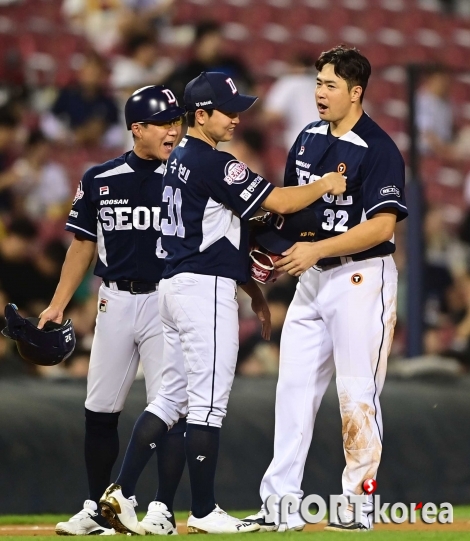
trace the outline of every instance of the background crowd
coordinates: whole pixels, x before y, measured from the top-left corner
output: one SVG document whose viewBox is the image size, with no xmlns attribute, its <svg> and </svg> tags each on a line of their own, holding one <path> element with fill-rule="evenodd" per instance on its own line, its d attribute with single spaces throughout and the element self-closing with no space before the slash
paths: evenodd
<svg viewBox="0 0 470 541">
<path fill-rule="evenodd" d="M 426 243 L 424 356 L 412 366 L 461 374 L 470 369 L 470 1 L 464 0 L 129 0 L 0 0 L 0 261 L 0 306 L 13 301 L 25 316 L 37 315 L 46 307 L 54 291 L 71 235 L 62 230 L 78 183 L 85 170 L 133 147 L 123 121 L 123 104 L 134 90 L 149 84 L 167 84 L 181 99 L 185 84 L 204 70 L 223 71 L 233 78 L 240 90 L 261 97 L 243 118 L 233 141 L 222 146 L 277 185 L 281 185 L 286 154 L 303 126 L 318 118 L 314 100 L 315 78 L 314 62 L 320 52 L 342 42 L 356 46 L 372 61 L 373 75 L 365 96 L 365 109 L 392 137 L 408 160 L 406 65 L 411 62 L 423 64 L 416 104 L 421 170 L 426 209 L 424 231 Z M 76 352 L 67 362 L 53 368 L 39 369 L 19 360 L 12 342 L 0 336 L 0 377 L 22 375 L 65 378 L 86 377 L 96 312 L 96 295 L 100 280 L 89 271 L 65 314 L 73 320 L 78 340 Z M 295 290 L 296 280 L 286 275 L 264 289 L 272 312 L 273 338 L 264 343 L 246 297 L 240 292 L 240 348 L 238 374 L 248 375 L 275 374 L 278 370 L 280 334 L 286 311 Z M 400 360 L 405 356 L 407 295 L 405 246 L 407 222 L 398 224 L 396 262 L 400 273 L 398 319 L 391 359 L 406 372 Z"/>
</svg>

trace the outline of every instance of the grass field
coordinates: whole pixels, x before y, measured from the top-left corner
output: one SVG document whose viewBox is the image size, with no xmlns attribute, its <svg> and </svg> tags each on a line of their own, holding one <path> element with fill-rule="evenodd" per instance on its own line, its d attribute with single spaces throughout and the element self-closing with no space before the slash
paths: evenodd
<svg viewBox="0 0 470 541">
<path fill-rule="evenodd" d="M 340 533 L 323 531 L 324 524 L 310 526 L 302 532 L 271 533 L 255 534 L 253 535 L 262 535 L 262 541 L 280 541 L 279 534 L 286 541 L 334 541 L 341 539 L 366 535 L 368 539 L 389 541 L 396 540 L 404 541 L 435 540 L 449 541 L 470 539 L 470 506 L 459 506 L 454 508 L 454 523 L 445 525 L 434 524 L 426 525 L 418 521 L 415 525 L 376 525 L 375 531 L 364 533 Z M 71 515 L 0 515 L 0 537 L 5 540 L 24 541 L 50 541 L 50 536 L 55 536 L 54 525 L 58 522 L 69 519 Z M 176 517 L 180 530 L 184 530 L 187 513 L 179 512 Z M 226 541 L 233 539 L 233 535 L 217 535 L 217 541 Z M 232 513 L 234 516 L 243 517 L 254 511 L 237 511 Z M 205 535 L 200 535 L 196 538 L 202 541 Z"/>
</svg>

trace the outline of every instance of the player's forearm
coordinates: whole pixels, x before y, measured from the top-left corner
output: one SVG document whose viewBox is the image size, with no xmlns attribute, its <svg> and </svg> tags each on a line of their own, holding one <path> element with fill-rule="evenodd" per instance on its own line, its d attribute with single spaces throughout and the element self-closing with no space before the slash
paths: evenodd
<svg viewBox="0 0 470 541">
<path fill-rule="evenodd" d="M 254 299 L 261 295 L 262 297 L 263 295 L 261 289 L 253 278 L 249 278 L 251 279 L 245 284 L 240 284 L 241 289 L 246 293 L 248 294 L 250 298 Z"/>
<path fill-rule="evenodd" d="M 341 235 L 314 243 L 316 249 L 319 250 L 320 259 L 330 257 L 351 255 L 362 252 L 391 239 L 393 235 L 396 218 L 395 213 L 382 213 L 369 220 L 357 225 Z"/>
<path fill-rule="evenodd" d="M 83 279 L 93 259 L 96 245 L 93 241 L 79 240 L 75 238 L 69 248 L 63 265 L 59 282 L 54 295 L 51 301 L 50 305 L 62 311 L 64 310 Z"/>
<path fill-rule="evenodd" d="M 269 211 L 281 214 L 288 214 L 299 211 L 308 206 L 330 191 L 331 185 L 328 179 L 322 178 L 312 183 L 302 186 L 298 186 L 279 188 L 275 188 L 269 195 L 262 204 L 263 208 Z"/>
</svg>

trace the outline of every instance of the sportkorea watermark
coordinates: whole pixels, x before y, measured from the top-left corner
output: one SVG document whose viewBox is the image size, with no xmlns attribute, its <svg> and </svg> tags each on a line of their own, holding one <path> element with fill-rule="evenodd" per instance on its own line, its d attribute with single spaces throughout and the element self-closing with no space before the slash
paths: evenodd
<svg viewBox="0 0 470 541">
<path fill-rule="evenodd" d="M 303 497 L 301 501 L 294 495 L 288 494 L 279 499 L 277 495 L 272 495 L 267 498 L 265 503 L 266 515 L 266 522 L 273 522 L 287 523 L 289 514 L 299 513 L 301 517 L 306 523 L 315 524 L 324 520 L 328 517 L 329 523 L 351 523 L 351 512 L 354 522 L 360 523 L 363 507 L 371 508 L 370 496 L 376 491 L 377 485 L 376 480 L 368 479 L 363 484 L 365 495 L 352 495 L 347 498 L 343 495 L 331 495 L 327 502 L 319 495 L 313 494 Z M 439 523 L 444 524 L 453 523 L 453 506 L 447 502 L 437 504 L 430 502 L 425 503 L 421 502 L 407 504 L 399 502 L 393 503 L 381 502 L 381 495 L 372 495 L 372 520 L 373 524 L 387 523 L 401 524 L 405 523 L 414 524 L 419 520 L 427 524 Z M 316 514 L 310 511 L 312 507 L 316 507 Z"/>
</svg>

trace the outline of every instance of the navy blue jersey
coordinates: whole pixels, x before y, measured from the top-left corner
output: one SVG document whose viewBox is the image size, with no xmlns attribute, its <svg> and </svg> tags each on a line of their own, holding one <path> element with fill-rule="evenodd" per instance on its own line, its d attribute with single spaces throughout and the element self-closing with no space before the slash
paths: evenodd
<svg viewBox="0 0 470 541">
<path fill-rule="evenodd" d="M 404 160 L 394 142 L 365 112 L 350 132 L 338 138 L 331 135 L 328 122 L 318 121 L 310 124 L 300 133 L 289 154 L 286 167 L 284 180 L 285 186 L 301 185 L 313 182 L 329 172 L 341 172 L 346 178 L 347 190 L 339 196 L 325 195 L 311 205 L 315 212 L 319 227 L 317 239 L 322 240 L 341 234 L 386 209 L 396 209 L 398 222 L 408 215 L 404 196 L 405 178 Z M 385 242 L 359 254 L 353 255 L 353 259 L 362 259 L 390 254 L 396 250 L 393 242 Z M 332 264 L 338 258 L 328 258 L 320 261 L 320 265 Z"/>
<path fill-rule="evenodd" d="M 155 282 L 160 280 L 164 265 L 160 241 L 160 218 L 162 178 L 165 167 L 161 161 L 140 159 L 134 152 L 130 151 L 117 158 L 87 170 L 77 190 L 65 229 L 74 233 L 78 236 L 98 243 L 98 256 L 94 273 L 107 280 L 137 280 Z"/>
<path fill-rule="evenodd" d="M 249 280 L 248 230 L 247 221 L 255 213 L 274 187 L 267 180 L 253 172 L 243 163 L 235 159 L 231 154 L 217 150 L 202 140 L 187 135 L 171 154 L 163 180 L 162 227 L 162 246 L 166 253 L 164 279 L 183 272 L 187 272 L 231 278 L 242 284 Z"/>
</svg>

